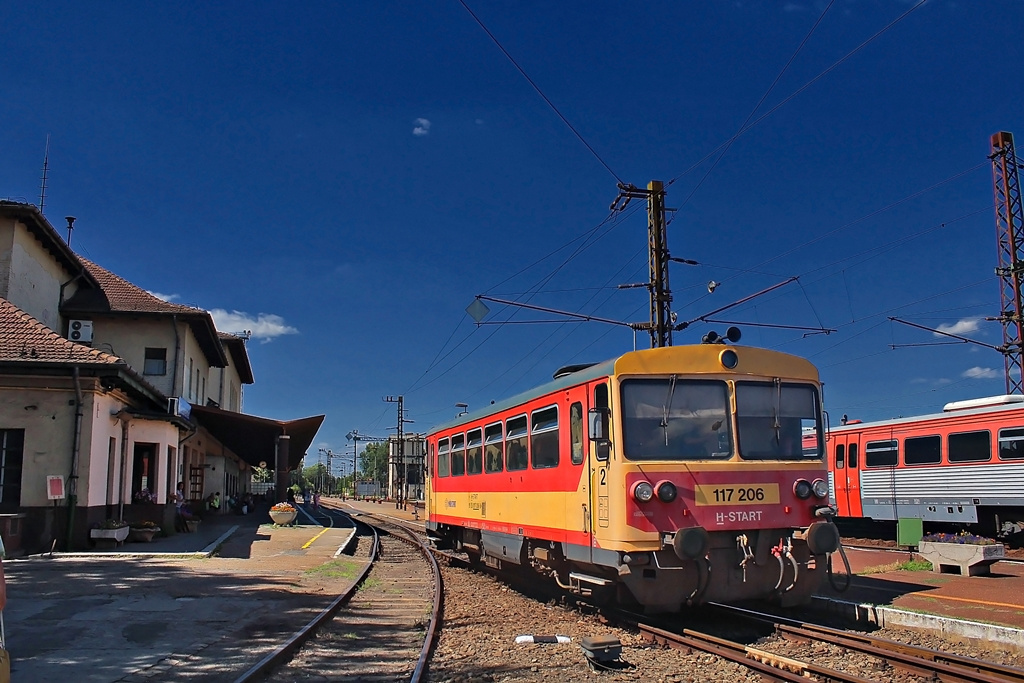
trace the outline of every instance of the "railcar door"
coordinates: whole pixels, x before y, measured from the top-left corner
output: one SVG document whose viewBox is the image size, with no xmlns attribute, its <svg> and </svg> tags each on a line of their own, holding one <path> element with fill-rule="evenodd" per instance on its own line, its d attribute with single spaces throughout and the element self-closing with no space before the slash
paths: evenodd
<svg viewBox="0 0 1024 683">
<path fill-rule="evenodd" d="M 565 517 L 568 543 L 586 548 L 585 553 L 589 558 L 592 537 L 590 511 L 591 507 L 591 488 L 589 458 L 589 438 L 586 417 L 589 406 L 586 387 L 579 390 L 573 390 L 569 399 L 569 455 L 572 477 L 576 484 L 576 494 L 572 495 L 572 486 L 567 491 Z"/>
<path fill-rule="evenodd" d="M 609 515 L 610 504 L 609 499 L 609 444 L 600 444 L 588 439 L 587 444 L 587 461 L 589 488 L 588 534 L 589 560 L 593 561 L 593 552 L 596 544 L 595 534 L 600 535 L 600 529 L 609 527 Z M 604 382 L 592 385 L 589 398 L 591 407 L 610 409 L 608 384 Z M 607 437 L 611 436 L 611 423 Z"/>
<path fill-rule="evenodd" d="M 859 470 L 860 462 L 860 436 L 858 432 L 844 433 L 833 432 L 831 441 L 830 468 L 833 474 L 836 504 L 839 516 L 844 517 L 862 517 L 862 511 Z"/>
</svg>

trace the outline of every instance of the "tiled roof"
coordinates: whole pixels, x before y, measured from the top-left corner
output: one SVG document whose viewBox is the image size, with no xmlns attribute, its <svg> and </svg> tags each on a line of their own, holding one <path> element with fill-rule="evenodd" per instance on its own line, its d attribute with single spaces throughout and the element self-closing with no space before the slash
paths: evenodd
<svg viewBox="0 0 1024 683">
<path fill-rule="evenodd" d="M 124 365 L 124 361 L 118 357 L 65 339 L 22 310 L 5 299 L 0 298 L 0 362 L 33 362 L 42 363 L 65 362 L 84 364 L 110 365 L 117 364 Z"/>
<path fill-rule="evenodd" d="M 113 312 L 144 312 L 179 314 L 192 314 L 205 315 L 206 311 L 196 308 L 164 301 L 128 281 L 81 256 L 77 256 L 86 269 L 99 283 L 109 303 L 109 310 Z"/>
</svg>

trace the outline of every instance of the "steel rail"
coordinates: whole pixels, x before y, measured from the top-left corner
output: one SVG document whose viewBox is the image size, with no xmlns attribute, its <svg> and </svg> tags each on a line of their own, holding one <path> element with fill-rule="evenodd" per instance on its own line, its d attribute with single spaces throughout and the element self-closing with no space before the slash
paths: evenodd
<svg viewBox="0 0 1024 683">
<path fill-rule="evenodd" d="M 249 683 L 263 678 L 271 671 L 287 661 L 316 631 L 322 625 L 334 617 L 341 607 L 349 601 L 370 572 L 380 552 L 380 542 L 377 530 L 370 525 L 364 525 L 373 531 L 373 543 L 369 561 L 346 592 L 340 595 L 326 608 L 281 645 L 248 670 L 235 679 L 234 683 Z"/>
<path fill-rule="evenodd" d="M 1024 670 L 1016 668 L 858 633 L 849 632 L 732 606 L 713 603 L 714 607 L 760 622 L 772 625 L 778 633 L 784 637 L 806 642 L 825 641 L 867 655 L 883 659 L 896 668 L 929 678 L 945 681 L 960 681 L 966 683 L 1024 683 Z"/>
<path fill-rule="evenodd" d="M 815 676 L 822 680 L 838 683 L 875 683 L 872 679 L 868 679 L 811 663 L 793 659 L 685 628 L 682 633 L 674 633 L 646 624 L 636 624 L 642 635 L 647 640 L 681 650 L 693 649 L 712 654 L 756 671 L 766 680 L 794 683 L 807 683 L 808 676 Z"/>
</svg>

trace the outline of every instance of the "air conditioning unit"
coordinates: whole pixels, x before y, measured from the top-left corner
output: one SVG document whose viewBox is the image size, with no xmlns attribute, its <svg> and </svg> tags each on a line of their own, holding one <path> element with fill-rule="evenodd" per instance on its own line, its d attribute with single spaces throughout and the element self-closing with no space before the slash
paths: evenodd
<svg viewBox="0 0 1024 683">
<path fill-rule="evenodd" d="M 181 397 L 172 397 L 168 399 L 168 412 L 169 414 L 182 417 L 186 419 L 190 419 L 191 409 L 191 404 Z"/>
<path fill-rule="evenodd" d="M 89 320 L 69 320 L 69 326 L 68 339 L 80 343 L 91 343 L 93 338 L 93 322 Z"/>
</svg>

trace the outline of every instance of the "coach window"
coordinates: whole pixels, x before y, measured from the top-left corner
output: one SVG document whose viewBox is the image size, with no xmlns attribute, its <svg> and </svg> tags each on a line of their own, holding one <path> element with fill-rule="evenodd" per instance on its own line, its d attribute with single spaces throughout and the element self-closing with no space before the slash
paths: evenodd
<svg viewBox="0 0 1024 683">
<path fill-rule="evenodd" d="M 482 471 L 482 431 L 479 429 L 469 431 L 467 436 L 468 440 L 466 455 L 466 469 L 468 474 L 480 474 Z"/>
<path fill-rule="evenodd" d="M 1024 459 L 1024 428 L 1008 428 L 999 430 L 999 459 L 1004 460 L 1015 460 Z"/>
<path fill-rule="evenodd" d="M 948 462 L 974 462 L 987 461 L 991 459 L 991 433 L 985 430 L 955 434 L 949 434 L 948 439 Z"/>
<path fill-rule="evenodd" d="M 894 440 L 886 440 L 882 441 L 868 441 L 865 448 L 865 463 L 866 467 L 893 467 L 897 465 L 898 461 L 898 441 Z"/>
<path fill-rule="evenodd" d="M 909 437 L 904 440 L 904 464 L 909 465 L 918 465 L 941 464 L 941 439 L 939 435 L 920 437 Z"/>
<path fill-rule="evenodd" d="M 452 476 L 459 476 L 465 474 L 466 470 L 465 449 L 465 437 L 461 434 L 452 436 L 451 461 L 451 470 Z"/>
<path fill-rule="evenodd" d="M 570 431 L 571 453 L 571 460 L 572 464 L 577 465 L 582 464 L 584 458 L 583 445 L 583 417 L 582 404 L 579 402 L 574 402 L 570 408 Z"/>
<path fill-rule="evenodd" d="M 537 469 L 557 467 L 559 461 L 558 416 L 557 406 L 554 406 L 533 412 L 532 417 L 531 444 L 532 466 Z"/>
<path fill-rule="evenodd" d="M 529 461 L 527 448 L 528 436 L 528 425 L 527 416 L 525 415 L 506 421 L 506 431 L 505 449 L 506 455 L 506 469 L 510 471 L 526 469 Z"/>
<path fill-rule="evenodd" d="M 442 477 L 446 477 L 450 475 L 449 456 L 449 438 L 439 439 L 437 450 L 437 476 Z"/>
<path fill-rule="evenodd" d="M 490 473 L 503 471 L 503 432 L 501 423 L 486 426 L 484 432 L 484 450 L 485 472 Z"/>
<path fill-rule="evenodd" d="M 845 444 L 837 444 L 835 447 L 835 469 L 840 469 L 844 468 L 845 464 Z"/>
<path fill-rule="evenodd" d="M 856 469 L 858 466 L 858 444 L 854 443 L 850 443 L 848 451 L 848 460 L 847 464 L 849 469 Z"/>
</svg>

